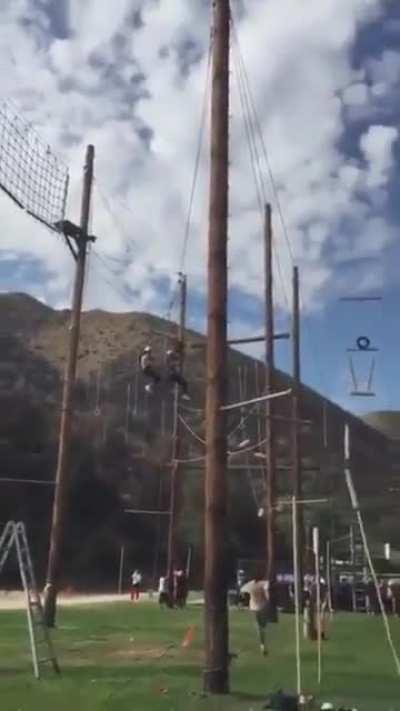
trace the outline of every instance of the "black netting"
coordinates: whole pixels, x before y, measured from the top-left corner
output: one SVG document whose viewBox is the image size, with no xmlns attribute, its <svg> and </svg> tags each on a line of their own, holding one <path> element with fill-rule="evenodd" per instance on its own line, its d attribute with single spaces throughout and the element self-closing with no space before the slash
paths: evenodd
<svg viewBox="0 0 400 711">
<path fill-rule="evenodd" d="M 53 228 L 55 223 L 64 219 L 68 186 L 68 169 L 41 139 L 32 126 L 21 117 L 11 103 L 4 101 L 0 103 L 0 189 L 6 193 L 21 207 L 38 220 Z"/>
</svg>

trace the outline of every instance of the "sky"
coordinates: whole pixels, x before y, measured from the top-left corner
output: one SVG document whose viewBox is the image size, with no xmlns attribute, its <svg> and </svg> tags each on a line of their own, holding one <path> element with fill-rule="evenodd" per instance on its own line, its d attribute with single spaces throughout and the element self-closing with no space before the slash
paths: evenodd
<svg viewBox="0 0 400 711">
<path fill-rule="evenodd" d="M 251 93 L 251 127 L 260 129 L 255 170 L 273 210 L 276 319 L 277 329 L 288 330 L 293 263 L 300 268 L 302 316 L 302 375 L 305 382 L 357 414 L 374 409 L 400 408 L 397 366 L 400 343 L 397 324 L 400 207 L 396 188 L 399 178 L 400 5 L 394 0 L 231 0 L 235 30 L 231 44 L 229 282 L 229 330 L 232 337 L 260 334 L 263 321 L 263 257 L 262 224 L 245 120 L 248 114 L 240 93 L 243 65 Z M 189 275 L 188 326 L 205 330 L 208 199 L 210 74 L 208 65 L 211 1 L 197 0 L 2 0 L 0 8 L 0 99 L 8 101 L 70 169 L 67 217 L 79 221 L 82 169 L 87 143 L 95 146 L 95 176 L 90 229 L 98 237 L 90 259 L 83 307 L 121 311 L 142 310 L 177 318 L 176 308 L 168 309 L 180 268 Z M 61 238 L 31 218 L 1 192 L 0 290 L 24 291 L 59 309 L 70 304 L 73 269 L 72 259 Z M 358 336 L 368 336 L 377 353 L 354 353 L 354 366 L 361 388 L 368 379 L 371 356 L 375 356 L 374 398 L 352 398 L 347 349 L 354 347 Z M 290 347 L 282 342 L 276 349 L 277 365 L 290 370 Z M 342 296 L 382 295 L 380 302 L 342 302 Z M 188 231 L 189 205 L 197 152 L 200 156 Z M 262 346 L 247 349 L 249 353 L 262 356 Z"/>
</svg>

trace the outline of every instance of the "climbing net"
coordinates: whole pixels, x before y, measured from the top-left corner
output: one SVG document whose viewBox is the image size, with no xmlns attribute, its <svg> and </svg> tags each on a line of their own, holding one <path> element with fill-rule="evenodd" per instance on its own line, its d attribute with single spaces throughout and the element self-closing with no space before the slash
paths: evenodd
<svg viewBox="0 0 400 711">
<path fill-rule="evenodd" d="M 49 146 L 40 138 L 30 123 L 21 117 L 14 106 L 9 101 L 3 101 L 0 105 L 0 188 L 20 207 L 36 219 L 53 229 L 56 222 L 64 219 L 68 187 L 68 169 L 51 150 Z"/>
</svg>

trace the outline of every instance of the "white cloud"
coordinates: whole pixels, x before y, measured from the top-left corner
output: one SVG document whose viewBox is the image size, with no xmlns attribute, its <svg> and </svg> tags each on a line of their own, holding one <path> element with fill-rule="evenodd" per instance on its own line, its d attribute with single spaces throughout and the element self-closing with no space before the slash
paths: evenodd
<svg viewBox="0 0 400 711">
<path fill-rule="evenodd" d="M 369 127 L 368 131 L 360 137 L 360 147 L 368 164 L 368 174 L 367 183 L 372 188 L 377 188 L 382 187 L 387 183 L 390 172 L 393 166 L 393 146 L 398 137 L 398 132 L 396 128 L 388 126 L 378 126 L 374 125 Z"/>
<path fill-rule="evenodd" d="M 343 93 L 343 99 L 345 103 L 349 106 L 364 106 L 368 101 L 369 96 L 368 89 L 365 83 L 357 82 L 347 87 Z"/>
<path fill-rule="evenodd" d="M 70 218 L 78 220 L 82 163 L 86 143 L 96 145 L 96 176 L 100 190 L 94 193 L 93 230 L 99 237 L 95 249 L 105 256 L 105 264 L 92 257 L 86 304 L 115 309 L 144 307 L 162 311 L 169 295 L 159 291 L 159 276 L 173 275 L 178 270 L 197 141 L 206 70 L 209 27 L 208 4 L 198 0 L 116 0 L 109 2 L 66 0 L 68 24 L 64 39 L 51 38 L 47 15 L 26 0 L 3 2 L 0 11 L 1 94 L 15 98 L 22 112 L 63 156 L 71 167 Z M 399 55 L 393 52 L 357 71 L 352 68 L 351 54 L 359 27 L 383 12 L 383 0 L 309 0 L 306 4 L 293 0 L 246 0 L 238 33 L 294 253 L 302 268 L 303 300 L 309 308 L 318 308 L 337 288 L 336 266 L 341 257 L 353 259 L 358 252 L 375 255 L 392 237 L 383 202 L 390 179 L 391 153 L 397 130 L 376 121 L 374 100 L 394 79 Z M 230 283 L 248 293 L 260 295 L 262 275 L 261 231 L 236 82 L 232 82 Z M 2 199 L 3 213 L 2 248 L 38 257 L 49 274 L 44 298 L 57 305 L 65 301 L 72 268 L 70 255 L 62 244 Z M 204 290 L 208 201 L 207 150 L 202 155 L 186 268 L 192 288 Z M 359 144 L 367 164 L 347 155 L 341 145 L 346 128 L 343 110 L 345 106 L 362 107 L 364 118 L 374 111 L 374 126 L 367 128 Z M 289 289 L 291 262 L 275 205 L 274 230 L 280 265 Z M 378 219 L 381 239 L 375 244 L 366 227 Z M 286 304 L 282 286 L 276 284 L 280 305 Z M 143 24 L 133 22 L 133 12 L 140 11 Z M 113 216 L 99 196 L 105 191 Z M 371 78 L 371 93 L 366 86 L 366 70 Z M 123 261 L 116 268 L 111 256 Z"/>
</svg>

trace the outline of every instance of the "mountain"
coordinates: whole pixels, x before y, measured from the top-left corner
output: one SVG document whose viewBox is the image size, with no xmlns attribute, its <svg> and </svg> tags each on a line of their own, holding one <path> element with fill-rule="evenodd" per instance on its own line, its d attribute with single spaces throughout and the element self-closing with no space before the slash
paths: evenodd
<svg viewBox="0 0 400 711">
<path fill-rule="evenodd" d="M 390 411 L 378 411 L 369 413 L 362 418 L 368 425 L 381 432 L 388 438 L 391 440 L 400 440 L 400 412 L 392 410 Z"/>
<path fill-rule="evenodd" d="M 138 564 L 150 576 L 165 566 L 167 517 L 124 513 L 125 509 L 167 511 L 171 454 L 173 397 L 170 384 L 162 383 L 156 397 L 148 397 L 136 363 L 142 346 L 151 344 L 161 371 L 167 346 L 177 333 L 177 325 L 147 313 L 117 314 L 96 310 L 83 313 L 75 395 L 75 411 L 71 454 L 68 534 L 65 546 L 65 580 L 84 587 L 115 584 L 121 543 L 125 545 L 127 568 Z M 0 294 L 0 478 L 46 480 L 48 485 L 1 483 L 0 519 L 22 518 L 28 523 L 41 576 L 45 566 L 57 447 L 62 381 L 68 342 L 70 311 L 56 311 L 24 294 Z M 301 391 L 301 443 L 305 493 L 329 498 L 329 505 L 306 510 L 306 524 L 318 523 L 326 535 L 339 536 L 352 518 L 343 475 L 343 451 L 344 423 L 350 424 L 352 445 L 352 466 L 356 486 L 370 513 L 372 532 L 376 539 L 389 535 L 399 536 L 386 511 L 386 496 L 377 507 L 376 494 L 392 487 L 394 475 L 390 440 L 381 432 L 344 411 L 305 386 Z M 202 565 L 202 504 L 204 437 L 205 338 L 199 334 L 188 330 L 185 368 L 193 401 L 182 406 L 182 465 L 179 470 L 179 556 L 185 559 L 188 545 L 192 545 L 194 570 L 199 577 Z M 255 492 L 262 462 L 251 453 L 231 455 L 229 466 L 229 530 L 226 541 L 232 568 L 237 558 L 263 558 L 265 548 L 264 521 L 256 515 L 261 502 Z M 229 352 L 229 403 L 261 394 L 263 386 L 263 364 L 231 348 Z M 290 422 L 290 398 L 281 398 L 275 405 L 279 494 L 290 494 Z M 242 423 L 238 410 L 228 417 L 229 447 L 234 450 L 242 439 L 250 439 L 252 445 L 263 439 L 263 405 L 246 410 L 247 419 Z M 290 556 L 290 536 L 288 511 L 280 514 L 279 556 L 283 564 Z M 290 377 L 277 370 L 275 389 L 291 387 Z"/>
</svg>

